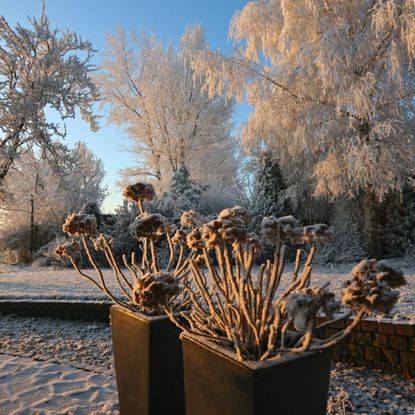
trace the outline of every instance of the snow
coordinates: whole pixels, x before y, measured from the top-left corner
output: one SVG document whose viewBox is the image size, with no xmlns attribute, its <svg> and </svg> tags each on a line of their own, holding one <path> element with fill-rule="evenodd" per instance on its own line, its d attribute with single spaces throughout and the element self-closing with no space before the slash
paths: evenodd
<svg viewBox="0 0 415 415">
<path fill-rule="evenodd" d="M 94 286 L 71 269 L 35 268 L 27 267 L 10 266 L 2 269 L 4 273 L 0 273 L 0 300 L 16 300 L 39 301 L 55 300 L 86 301 L 99 301 L 106 300 L 106 296 Z M 415 321 L 415 264 L 407 263 L 401 260 L 390 260 L 391 265 L 403 270 L 407 280 L 407 285 L 400 288 L 401 295 L 391 314 L 394 319 L 407 319 Z M 315 266 L 312 273 L 311 284 L 320 286 L 329 281 L 331 290 L 339 296 L 342 285 L 346 280 L 351 278 L 350 272 L 354 264 L 348 264 L 334 267 L 326 266 Z M 103 273 L 112 292 L 119 293 L 111 270 L 106 269 Z M 281 290 L 290 279 L 289 273 L 293 266 L 288 265 L 282 279 Z M 94 272 L 91 268 L 86 272 L 94 277 Z"/>
<path fill-rule="evenodd" d="M 117 414 L 118 409 L 111 343 L 110 329 L 108 325 L 102 322 L 92 323 L 45 318 L 34 318 L 0 315 L 0 414 L 15 415 L 46 415 L 71 414 L 106 415 Z M 405 378 L 370 369 L 354 367 L 343 363 L 335 363 L 332 367 L 328 414 L 333 415 L 343 414 L 343 404 L 347 409 L 347 414 L 393 415 L 410 414 L 413 409 L 415 393 L 413 385 Z"/>
<path fill-rule="evenodd" d="M 39 268 L 15 266 L 3 267 L 3 271 L 0 275 L 0 300 L 15 300 L 38 301 L 56 300 L 87 301 L 100 301 L 107 299 L 106 295 L 98 290 L 94 285 L 76 273 L 72 268 L 64 269 L 54 269 L 51 267 Z M 104 272 L 104 277 L 110 290 L 115 293 L 119 293 L 111 270 L 107 269 Z M 98 280 L 93 269 L 89 269 L 85 272 Z"/>
<path fill-rule="evenodd" d="M 41 362 L 28 358 L 0 353 L 0 413 L 12 415 L 23 414 L 48 414 L 52 415 L 65 414 L 89 415 L 96 414 L 117 414 L 117 395 L 113 375 L 94 373 L 53 362 Z"/>
<path fill-rule="evenodd" d="M 9 315 L 5 316 L 0 315 L 0 414 L 51 415 L 63 414 L 90 415 L 118 414 L 118 400 L 111 344 L 111 331 L 107 324 L 100 322 L 88 323 L 76 321 L 69 321 L 47 318 L 23 318 Z"/>
</svg>

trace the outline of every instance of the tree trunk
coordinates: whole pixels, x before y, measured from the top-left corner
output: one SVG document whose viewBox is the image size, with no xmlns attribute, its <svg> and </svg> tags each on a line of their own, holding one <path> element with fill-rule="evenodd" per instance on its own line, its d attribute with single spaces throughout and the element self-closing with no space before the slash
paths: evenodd
<svg viewBox="0 0 415 415">
<path fill-rule="evenodd" d="M 376 194 L 371 187 L 364 192 L 363 199 L 363 230 L 364 240 L 366 252 L 369 258 L 374 258 L 379 259 L 380 253 L 380 247 L 378 237 L 377 202 Z"/>
</svg>

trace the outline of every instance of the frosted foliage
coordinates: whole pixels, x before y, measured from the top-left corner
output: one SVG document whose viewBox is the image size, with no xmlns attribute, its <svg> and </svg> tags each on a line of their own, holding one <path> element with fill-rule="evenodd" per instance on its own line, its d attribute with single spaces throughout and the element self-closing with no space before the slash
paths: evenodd
<svg viewBox="0 0 415 415">
<path fill-rule="evenodd" d="M 332 244 L 327 244 L 319 250 L 316 260 L 321 263 L 349 263 L 365 257 L 365 254 L 360 236 L 357 212 L 350 207 L 345 203 L 335 207 L 332 217 L 332 222 L 334 237 Z"/>
<path fill-rule="evenodd" d="M 410 175 L 415 173 L 414 104 L 415 86 L 414 82 L 415 20 L 413 0 L 353 0 L 344 2 L 321 0 L 262 0 L 249 3 L 232 18 L 229 35 L 237 42 L 233 56 L 227 57 L 219 53 L 202 51 L 193 54 L 192 59 L 196 80 L 200 75 L 205 80 L 203 86 L 210 94 L 225 93 L 240 100 L 246 99 L 254 109 L 243 128 L 244 143 L 253 150 L 264 142 L 273 149 L 290 184 L 295 183 L 297 187 L 312 180 L 316 195 L 325 194 L 335 197 L 341 194 L 356 195 L 360 189 L 371 189 L 380 197 L 390 190 L 400 190 Z M 289 195 L 294 198 L 297 190 L 292 188 Z"/>
<path fill-rule="evenodd" d="M 109 105 L 109 121 L 121 127 L 132 141 L 131 152 L 137 155 L 139 167 L 132 167 L 124 170 L 123 174 L 126 181 L 133 176 L 153 181 L 157 191 L 166 191 L 171 177 L 183 163 L 187 165 L 195 180 L 231 186 L 237 168 L 234 153 L 236 144 L 230 137 L 232 112 L 234 107 L 233 101 L 217 96 L 209 97 L 201 91 L 201 81 L 193 82 L 193 73 L 187 60 L 188 52 L 194 50 L 203 50 L 207 48 L 203 30 L 199 25 L 187 28 L 177 49 L 170 45 L 165 45 L 155 37 L 144 33 L 132 33 L 128 37 L 120 27 L 115 34 L 108 36 L 107 56 L 100 66 L 102 70 L 96 78 L 104 97 L 103 105 Z"/>
<path fill-rule="evenodd" d="M 91 107 L 98 98 L 98 92 L 90 77 L 90 72 L 94 69 L 90 62 L 94 51 L 90 42 L 81 40 L 74 32 L 50 28 L 49 21 L 43 10 L 39 19 L 30 19 L 29 28 L 18 24 L 15 29 L 11 28 L 4 17 L 0 16 L 0 184 L 9 171 L 17 155 L 25 151 L 34 144 L 53 151 L 52 137 L 64 137 L 66 132 L 61 123 L 51 121 L 46 115 L 45 108 L 48 114 L 56 112 L 60 119 L 74 118 L 77 110 L 94 131 L 98 126 Z"/>
<path fill-rule="evenodd" d="M 84 143 L 78 142 L 73 149 L 53 143 L 54 149 L 53 154 L 46 152 L 40 155 L 33 151 L 29 151 L 17 159 L 4 180 L 4 186 L 6 193 L 0 203 L 0 232 L 12 232 L 20 227 L 28 229 L 32 221 L 33 225 L 48 227 L 56 233 L 60 233 L 62 219 L 69 211 L 78 210 L 87 202 L 94 202 L 100 206 L 106 195 L 106 191 L 102 184 L 105 174 L 101 160 L 96 158 Z"/>
</svg>

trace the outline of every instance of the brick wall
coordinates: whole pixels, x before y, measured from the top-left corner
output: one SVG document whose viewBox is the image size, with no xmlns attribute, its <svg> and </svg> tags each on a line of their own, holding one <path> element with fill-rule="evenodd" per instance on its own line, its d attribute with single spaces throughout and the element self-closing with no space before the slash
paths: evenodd
<svg viewBox="0 0 415 415">
<path fill-rule="evenodd" d="M 397 322 L 387 321 L 378 321 L 370 318 L 362 321 L 355 329 L 348 338 L 333 348 L 333 359 L 336 361 L 342 361 L 377 369 L 380 369 L 410 377 L 415 377 L 415 323 L 401 321 Z M 321 330 L 320 337 L 327 337 L 337 332 L 351 322 L 351 320 L 347 320 L 334 323 Z M 326 320 L 323 318 L 318 318 L 317 325 Z"/>
</svg>

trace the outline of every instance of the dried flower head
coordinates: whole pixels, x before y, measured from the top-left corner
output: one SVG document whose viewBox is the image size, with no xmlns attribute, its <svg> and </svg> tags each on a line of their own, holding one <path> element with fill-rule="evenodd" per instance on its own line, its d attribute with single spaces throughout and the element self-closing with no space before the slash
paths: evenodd
<svg viewBox="0 0 415 415">
<path fill-rule="evenodd" d="M 92 240 L 94 247 L 95 250 L 97 251 L 101 250 L 105 250 L 106 248 L 111 246 L 113 241 L 112 237 L 108 235 L 100 233 L 99 236 L 93 239 Z"/>
<path fill-rule="evenodd" d="M 172 238 L 172 242 L 177 245 L 181 245 L 186 246 L 187 244 L 187 238 L 188 234 L 185 230 L 181 229 L 177 229 L 175 233 Z"/>
<path fill-rule="evenodd" d="M 251 219 L 251 215 L 247 210 L 242 207 L 238 205 L 231 208 L 227 208 L 221 211 L 218 215 L 218 219 L 224 220 L 228 220 L 234 218 L 238 218 L 242 219 L 245 223 L 245 224 L 249 223 Z"/>
<path fill-rule="evenodd" d="M 184 211 L 181 216 L 180 221 L 182 227 L 195 228 L 193 227 L 201 226 L 203 223 L 203 219 L 199 212 L 192 210 L 188 210 L 190 211 Z"/>
<path fill-rule="evenodd" d="M 316 315 L 318 311 L 322 306 L 320 296 L 318 292 L 315 288 L 307 288 L 290 294 L 287 298 L 286 303 L 286 308 L 288 316 L 293 319 L 294 327 L 298 330 L 305 330 L 308 324 Z"/>
<path fill-rule="evenodd" d="M 136 217 L 136 218 L 131 226 L 132 235 L 138 239 L 147 238 L 154 239 L 163 234 L 168 233 L 174 230 L 174 226 L 163 215 L 155 213 L 150 213 L 146 212 Z"/>
<path fill-rule="evenodd" d="M 327 244 L 333 241 L 334 235 L 332 228 L 325 224 L 315 224 L 304 227 L 304 241 L 310 243 L 315 242 L 321 244 Z"/>
<path fill-rule="evenodd" d="M 132 201 L 137 202 L 140 200 L 147 200 L 149 201 L 154 199 L 156 195 L 153 185 L 147 183 L 143 183 L 139 182 L 132 185 L 126 186 L 123 191 L 123 196 Z"/>
<path fill-rule="evenodd" d="M 222 221 L 218 220 L 219 219 L 215 219 L 211 221 L 204 224 L 201 229 L 202 231 L 202 237 L 205 245 L 207 249 L 209 249 L 222 245 L 224 241 L 220 232 L 219 231 L 222 225 Z"/>
<path fill-rule="evenodd" d="M 395 270 L 384 261 L 377 261 L 373 259 L 371 260 L 363 260 L 352 269 L 353 280 L 346 282 L 342 291 L 342 302 L 346 305 L 353 309 L 363 310 L 371 314 L 379 312 L 382 313 L 388 313 L 397 301 L 400 293 L 391 289 L 406 284 L 405 276 L 399 271 Z"/>
<path fill-rule="evenodd" d="M 172 274 L 164 272 L 157 272 L 155 273 L 147 273 L 139 282 L 135 287 L 133 291 L 133 299 L 134 303 L 142 307 L 142 308 L 151 310 L 159 308 L 165 305 L 176 295 L 180 292 L 180 286 Z"/>
<path fill-rule="evenodd" d="M 402 286 L 406 284 L 406 280 L 403 273 L 399 270 L 395 270 L 386 260 L 382 260 L 375 263 L 376 278 L 380 281 L 385 283 L 392 288 L 397 288 Z"/>
<path fill-rule="evenodd" d="M 261 252 L 262 250 L 262 245 L 259 237 L 256 233 L 252 232 L 247 235 L 247 240 L 249 245 L 253 247 L 253 250 L 255 254 Z"/>
<path fill-rule="evenodd" d="M 269 245 L 274 246 L 286 240 L 297 241 L 303 241 L 303 229 L 298 227 L 300 222 L 292 216 L 288 216 L 277 218 L 273 216 L 264 217 L 261 223 L 261 237 L 264 242 Z"/>
<path fill-rule="evenodd" d="M 78 241 L 74 240 L 71 241 L 57 246 L 54 252 L 56 256 L 62 257 L 66 256 L 68 257 L 72 257 L 76 254 L 80 252 L 82 250 L 81 246 Z"/>
<path fill-rule="evenodd" d="M 63 231 L 68 234 L 72 236 L 78 236 L 84 234 L 92 236 L 96 234 L 97 224 L 96 219 L 94 215 L 82 214 L 78 214 L 75 213 L 68 215 L 65 222 L 62 227 Z"/>
<path fill-rule="evenodd" d="M 204 242 L 202 238 L 202 231 L 200 227 L 196 227 L 198 228 L 195 228 L 188 234 L 186 238 L 187 244 L 188 247 L 193 250 L 202 249 L 205 247 Z"/>
</svg>

